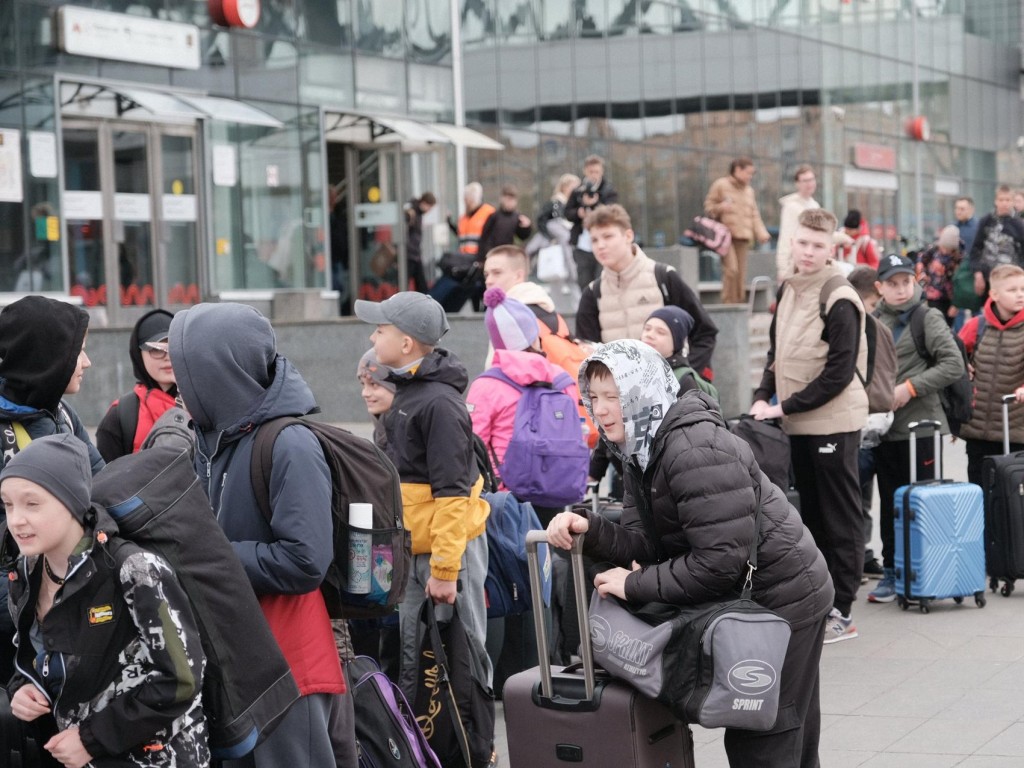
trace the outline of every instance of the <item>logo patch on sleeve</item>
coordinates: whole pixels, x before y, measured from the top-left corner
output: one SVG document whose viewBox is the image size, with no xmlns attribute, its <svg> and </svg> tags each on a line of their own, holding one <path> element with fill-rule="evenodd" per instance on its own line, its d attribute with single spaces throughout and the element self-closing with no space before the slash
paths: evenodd
<svg viewBox="0 0 1024 768">
<path fill-rule="evenodd" d="M 108 604 L 98 606 L 90 607 L 88 614 L 89 624 L 94 625 L 104 624 L 113 620 L 113 612 L 112 605 Z"/>
</svg>

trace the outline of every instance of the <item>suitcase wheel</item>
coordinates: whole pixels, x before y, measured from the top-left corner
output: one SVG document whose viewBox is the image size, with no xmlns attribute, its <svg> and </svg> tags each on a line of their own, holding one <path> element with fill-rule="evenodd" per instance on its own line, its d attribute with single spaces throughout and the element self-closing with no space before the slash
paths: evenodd
<svg viewBox="0 0 1024 768">
<path fill-rule="evenodd" d="M 928 614 L 930 611 L 930 607 L 929 605 L 930 601 L 926 598 L 921 598 L 919 605 L 919 609 L 922 614 Z"/>
<path fill-rule="evenodd" d="M 953 598 L 954 602 L 958 605 L 962 604 L 964 599 L 963 596 L 956 596 Z"/>
<path fill-rule="evenodd" d="M 1004 581 L 1004 583 L 1000 591 L 1001 595 L 1005 597 L 1009 597 L 1013 593 L 1015 586 L 1015 582 L 1011 580 Z"/>
<path fill-rule="evenodd" d="M 985 607 L 987 601 L 983 590 L 978 592 L 976 592 L 974 596 L 977 607 L 981 608 Z"/>
<path fill-rule="evenodd" d="M 993 593 L 997 592 L 999 586 L 999 582 L 998 578 L 992 577 L 989 581 L 989 587 Z"/>
<path fill-rule="evenodd" d="M 909 602 L 906 598 L 902 596 L 898 596 L 897 599 L 898 606 L 905 611 L 909 608 Z"/>
</svg>

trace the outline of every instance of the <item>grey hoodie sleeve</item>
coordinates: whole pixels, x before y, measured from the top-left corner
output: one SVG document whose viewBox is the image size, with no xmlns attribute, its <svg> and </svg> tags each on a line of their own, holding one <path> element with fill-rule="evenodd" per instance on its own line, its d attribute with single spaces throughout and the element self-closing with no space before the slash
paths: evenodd
<svg viewBox="0 0 1024 768">
<path fill-rule="evenodd" d="M 270 487 L 272 541 L 268 542 L 251 540 L 233 541 L 232 545 L 242 564 L 256 594 L 303 594 L 319 587 L 333 558 L 333 526 L 331 506 L 332 487 L 330 473 L 317 438 L 311 431 L 299 424 L 283 430 L 274 442 Z"/>
</svg>

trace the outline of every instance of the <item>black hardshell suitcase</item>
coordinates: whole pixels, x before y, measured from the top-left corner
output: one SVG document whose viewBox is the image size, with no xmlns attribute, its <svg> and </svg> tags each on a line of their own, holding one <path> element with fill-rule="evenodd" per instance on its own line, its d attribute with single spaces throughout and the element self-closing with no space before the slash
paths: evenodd
<svg viewBox="0 0 1024 768">
<path fill-rule="evenodd" d="M 993 592 L 998 590 L 1007 598 L 1014 590 L 1015 579 L 1024 578 L 1024 452 L 1010 453 L 1009 426 L 1009 407 L 1016 397 L 1011 394 L 1002 396 L 1003 408 L 1003 430 L 1004 456 L 985 457 L 982 466 L 982 486 L 984 494 L 985 518 L 985 545 L 986 569 L 990 578 L 989 585 Z M 998 583 L 1001 579 L 1003 583 L 1001 590 Z"/>
<path fill-rule="evenodd" d="M 692 768 L 694 764 L 692 736 L 688 727 L 659 702 L 645 697 L 629 685 L 595 670 L 589 638 L 588 604 L 583 594 L 582 538 L 577 536 L 571 555 L 571 560 L 581 634 L 588 640 L 581 644 L 582 662 L 553 672 L 549 663 L 547 632 L 539 613 L 534 613 L 541 665 L 508 678 L 504 690 L 504 710 L 511 768 L 563 768 L 567 764 L 624 768 Z M 535 531 L 528 533 L 527 546 L 531 575 L 531 588 L 539 599 L 539 567 L 536 554 L 538 542 L 546 541 L 546 532 Z"/>
</svg>

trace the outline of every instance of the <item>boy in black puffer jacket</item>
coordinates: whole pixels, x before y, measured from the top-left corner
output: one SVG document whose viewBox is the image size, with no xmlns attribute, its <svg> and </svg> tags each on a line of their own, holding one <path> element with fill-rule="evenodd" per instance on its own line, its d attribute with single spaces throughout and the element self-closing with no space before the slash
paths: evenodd
<svg viewBox="0 0 1024 768">
<path fill-rule="evenodd" d="M 651 348 L 636 340 L 620 340 L 604 345 L 583 363 L 580 373 L 580 393 L 610 449 L 624 461 L 625 495 L 621 525 L 571 512 L 559 513 L 548 527 L 549 541 L 556 546 L 569 547 L 572 533 L 585 533 L 584 554 L 617 565 L 594 580 L 602 596 L 610 594 L 637 604 L 656 601 L 687 605 L 728 598 L 740 590 L 754 529 L 756 499 L 760 496 L 763 517 L 758 548 L 758 567 L 753 580 L 753 599 L 789 620 L 793 632 L 784 664 L 778 719 L 773 729 L 764 733 L 726 729 L 725 745 L 731 766 L 817 767 L 820 726 L 818 668 L 826 619 L 835 595 L 824 559 L 794 509 L 759 469 L 746 443 L 731 434 L 715 403 L 704 393 L 688 392 L 677 400 L 678 383 L 664 360 Z M 666 559 L 658 561 L 655 543 L 646 535 L 637 504 L 648 507 Z"/>
</svg>

